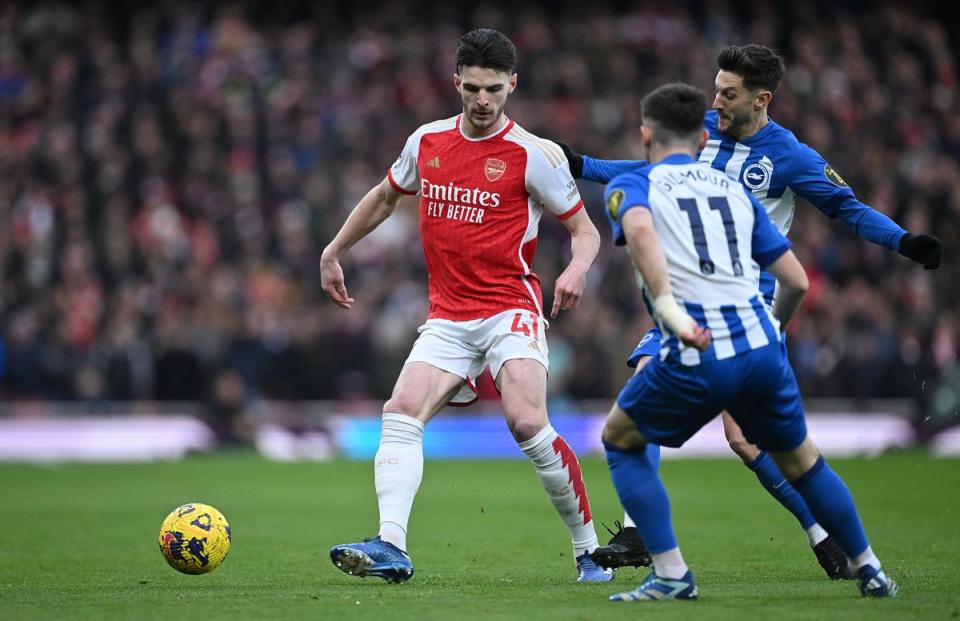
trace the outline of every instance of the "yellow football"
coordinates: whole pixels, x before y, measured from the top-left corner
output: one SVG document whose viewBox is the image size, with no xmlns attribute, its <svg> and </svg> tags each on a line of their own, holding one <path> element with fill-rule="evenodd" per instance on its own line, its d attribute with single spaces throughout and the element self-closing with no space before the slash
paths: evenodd
<svg viewBox="0 0 960 621">
<path fill-rule="evenodd" d="M 212 571 L 222 564 L 229 551 L 231 543 L 231 532 L 230 527 L 223 514 L 213 507 L 202 503 L 189 503 L 176 508 L 164 520 L 159 533 L 159 544 L 161 552 L 169 565 L 180 572 L 190 574 L 204 574 Z"/>
</svg>

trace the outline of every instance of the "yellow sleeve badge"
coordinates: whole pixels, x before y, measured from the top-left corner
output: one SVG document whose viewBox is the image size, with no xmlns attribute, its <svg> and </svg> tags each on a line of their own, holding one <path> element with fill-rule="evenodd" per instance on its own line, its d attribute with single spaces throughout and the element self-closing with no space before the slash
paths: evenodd
<svg viewBox="0 0 960 621">
<path fill-rule="evenodd" d="M 839 187 L 848 187 L 848 185 L 842 177 L 828 164 L 826 164 L 824 170 L 824 174 L 828 181 Z"/>
<path fill-rule="evenodd" d="M 620 207 L 625 194 L 622 190 L 617 189 L 610 194 L 607 200 L 607 209 L 610 216 L 614 221 L 617 221 Z"/>
</svg>

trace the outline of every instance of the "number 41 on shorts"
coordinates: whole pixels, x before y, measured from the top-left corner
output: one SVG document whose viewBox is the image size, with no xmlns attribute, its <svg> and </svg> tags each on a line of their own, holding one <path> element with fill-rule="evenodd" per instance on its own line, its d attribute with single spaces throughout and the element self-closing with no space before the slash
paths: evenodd
<svg viewBox="0 0 960 621">
<path fill-rule="evenodd" d="M 511 328 L 511 332 L 521 333 L 526 336 L 530 336 L 539 341 L 539 317 L 533 313 L 529 313 L 530 322 L 524 320 L 524 313 L 515 313 Z"/>
</svg>

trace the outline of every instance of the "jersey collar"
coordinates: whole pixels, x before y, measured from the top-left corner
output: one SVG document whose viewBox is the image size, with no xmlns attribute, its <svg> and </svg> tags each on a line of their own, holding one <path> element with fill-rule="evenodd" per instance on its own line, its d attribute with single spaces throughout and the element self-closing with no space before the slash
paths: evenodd
<svg viewBox="0 0 960 621">
<path fill-rule="evenodd" d="M 505 115 L 503 116 L 507 121 L 503 128 L 495 133 L 490 135 L 477 138 L 467 136 L 463 131 L 461 126 L 461 122 L 463 114 L 461 113 L 456 118 L 456 126 L 462 138 L 472 142 L 478 142 L 494 138 L 498 136 L 502 136 L 514 126 L 515 122 Z"/>
<path fill-rule="evenodd" d="M 762 140 L 768 133 L 772 132 L 774 127 L 777 126 L 773 119 L 768 116 L 768 121 L 763 127 L 754 134 L 746 138 L 734 141 L 744 144 L 749 144 L 756 141 Z"/>
</svg>

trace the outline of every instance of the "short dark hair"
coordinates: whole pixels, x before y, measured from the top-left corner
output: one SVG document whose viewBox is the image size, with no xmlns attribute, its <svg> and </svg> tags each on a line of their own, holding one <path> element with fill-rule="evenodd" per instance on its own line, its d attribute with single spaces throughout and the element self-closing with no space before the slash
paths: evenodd
<svg viewBox="0 0 960 621">
<path fill-rule="evenodd" d="M 785 73 L 785 65 L 783 57 L 771 48 L 755 44 L 728 46 L 722 49 L 717 58 L 718 67 L 722 70 L 742 76 L 744 87 L 750 90 L 763 89 L 775 93 L 780 85 Z"/>
<path fill-rule="evenodd" d="M 481 67 L 512 74 L 517 64 L 517 51 L 511 40 L 504 34 L 496 30 L 484 28 L 479 28 L 470 31 L 461 37 L 456 52 L 456 73 L 461 73 L 463 67 Z"/>
<path fill-rule="evenodd" d="M 654 143 L 665 144 L 681 140 L 690 140 L 699 139 L 706 110 L 706 94 L 698 88 L 682 82 L 673 82 L 659 87 L 644 97 L 641 103 L 641 108 L 644 124 L 651 128 Z"/>
</svg>

